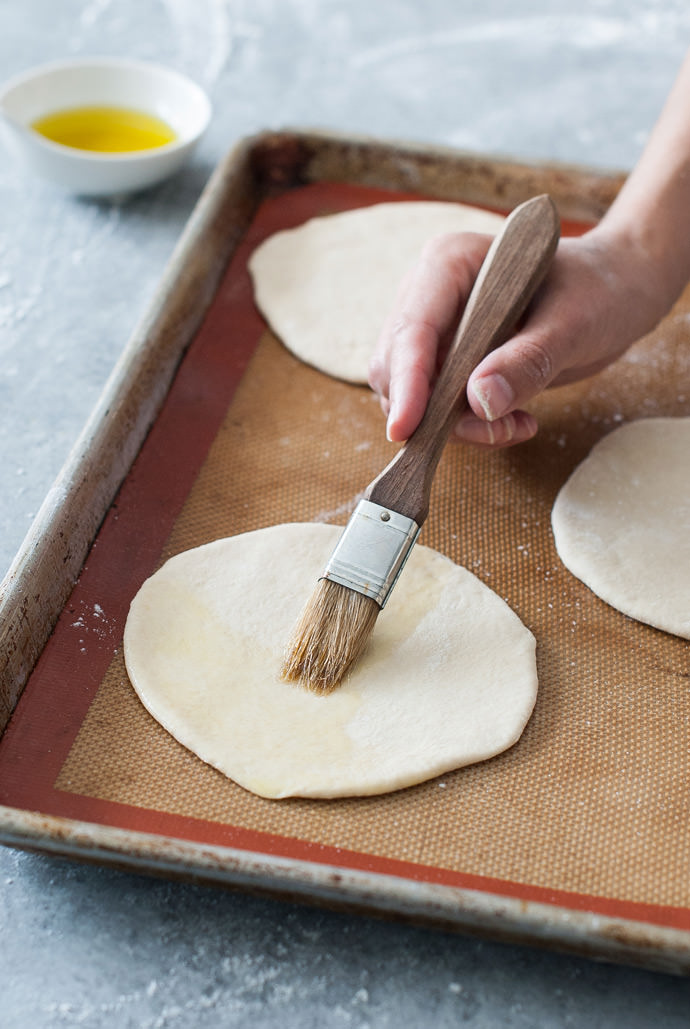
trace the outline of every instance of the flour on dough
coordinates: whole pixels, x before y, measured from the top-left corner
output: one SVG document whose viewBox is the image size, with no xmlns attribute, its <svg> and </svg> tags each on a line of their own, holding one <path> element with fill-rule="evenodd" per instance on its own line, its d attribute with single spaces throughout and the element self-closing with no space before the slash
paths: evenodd
<svg viewBox="0 0 690 1029">
<path fill-rule="evenodd" d="M 403 277 L 430 238 L 445 232 L 472 231 L 496 235 L 505 220 L 501 216 L 470 206 L 445 202 L 420 201 L 381 204 L 311 219 L 299 227 L 278 232 L 259 245 L 248 261 L 257 304 L 274 332 L 297 357 L 331 376 L 357 383 L 366 383 L 369 360 L 385 318 L 392 306 Z"/>
<path fill-rule="evenodd" d="M 565 566 L 603 600 L 628 616 L 683 638 L 690 638 L 690 418 L 649 418 L 623 425 L 599 441 L 561 489 L 552 510 L 552 524 L 557 550 Z"/>
<path fill-rule="evenodd" d="M 534 706 L 537 687 L 534 638 L 506 603 L 469 572 L 433 550 L 417 545 L 378 622 L 369 649 L 354 671 L 335 692 L 325 697 L 279 679 L 284 644 L 342 529 L 334 526 L 290 523 L 215 541 L 173 557 L 143 585 L 131 605 L 124 638 L 126 666 L 135 690 L 151 714 L 188 749 L 250 791 L 268 798 L 371 795 L 403 788 L 503 751 L 518 740 Z"/>
</svg>

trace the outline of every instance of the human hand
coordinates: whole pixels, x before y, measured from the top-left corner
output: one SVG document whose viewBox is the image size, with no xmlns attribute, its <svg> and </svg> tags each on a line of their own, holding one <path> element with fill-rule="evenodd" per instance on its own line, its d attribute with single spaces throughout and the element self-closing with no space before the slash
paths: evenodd
<svg viewBox="0 0 690 1029">
<path fill-rule="evenodd" d="M 582 237 L 561 239 L 548 276 L 538 291 L 517 331 L 509 340 L 482 360 L 470 377 L 467 392 L 470 409 L 460 415 L 454 431 L 456 438 L 469 442 L 497 447 L 523 442 L 537 433 L 537 421 L 524 406 L 548 386 L 561 385 L 592 375 L 619 357 L 631 343 L 652 329 L 665 312 L 662 289 L 640 248 L 600 226 Z M 466 232 L 437 237 L 426 246 L 418 263 L 402 283 L 398 298 L 385 324 L 370 364 L 370 384 L 380 397 L 387 420 L 388 438 L 396 442 L 408 439 L 422 418 L 433 383 L 492 238 Z"/>
</svg>

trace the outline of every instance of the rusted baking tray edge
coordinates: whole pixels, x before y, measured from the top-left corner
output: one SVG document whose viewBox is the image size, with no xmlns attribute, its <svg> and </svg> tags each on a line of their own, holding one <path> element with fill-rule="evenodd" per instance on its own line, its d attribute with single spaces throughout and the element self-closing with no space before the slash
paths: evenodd
<svg viewBox="0 0 690 1029">
<path fill-rule="evenodd" d="M 37 516 L 0 590 L 0 726 L 4 728 L 79 574 L 100 525 L 158 413 L 185 352 L 203 318 L 223 272 L 260 202 L 273 192 L 313 182 L 335 181 L 417 192 L 439 199 L 456 199 L 459 180 L 464 201 L 487 202 L 487 180 L 497 205 L 507 209 L 537 192 L 550 191 L 565 218 L 595 221 L 609 205 L 622 181 L 621 175 L 559 165 L 527 164 L 437 148 L 342 137 L 326 133 L 286 131 L 259 135 L 239 143 L 216 169 L 182 235 L 149 310 L 130 339 L 92 415 Z M 489 893 L 267 855 L 0 807 L 0 841 L 9 845 L 149 873 L 228 886 L 537 945 L 673 972 L 690 972 L 690 938 L 686 931 Z"/>
<path fill-rule="evenodd" d="M 319 903 L 332 909 L 372 915 L 510 942 L 528 944 L 601 959 L 683 974 L 690 966 L 686 932 L 658 927 L 638 922 L 563 909 L 553 905 L 514 899 L 467 889 L 415 882 L 392 875 L 380 875 L 215 846 L 194 844 L 180 839 L 100 826 L 0 807 L 0 839 L 9 845 L 158 876 L 234 888 L 296 902 Z"/>
</svg>

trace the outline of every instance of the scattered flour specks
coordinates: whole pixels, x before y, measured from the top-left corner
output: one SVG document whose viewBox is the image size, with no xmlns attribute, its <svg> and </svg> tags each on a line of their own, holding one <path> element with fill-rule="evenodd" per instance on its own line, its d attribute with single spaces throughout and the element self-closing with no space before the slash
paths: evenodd
<svg viewBox="0 0 690 1029">
<path fill-rule="evenodd" d="M 80 611 L 69 625 L 80 633 L 79 640 L 80 644 L 86 644 L 90 639 L 101 640 L 112 639 L 114 632 L 114 625 L 100 604 L 87 605 L 82 602 Z M 86 647 L 82 645 L 81 650 L 85 653 Z"/>
<path fill-rule="evenodd" d="M 362 499 L 362 493 L 357 493 L 355 497 L 350 499 L 333 509 L 323 509 L 315 514 L 310 521 L 314 522 L 329 522 L 345 515 L 349 516 L 358 502 Z"/>
</svg>

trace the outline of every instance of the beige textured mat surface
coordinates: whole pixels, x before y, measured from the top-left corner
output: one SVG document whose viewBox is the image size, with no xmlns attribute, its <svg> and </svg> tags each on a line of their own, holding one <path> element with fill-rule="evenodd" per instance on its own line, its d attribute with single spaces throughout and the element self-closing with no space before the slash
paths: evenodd
<svg viewBox="0 0 690 1029">
<path fill-rule="evenodd" d="M 680 306 L 651 338 L 637 345 L 618 365 L 591 382 L 555 392 L 537 403 L 542 430 L 534 442 L 496 455 L 454 445 L 446 450 L 436 479 L 431 514 L 421 539 L 471 569 L 507 601 L 537 636 L 540 689 L 535 711 L 520 742 L 506 754 L 425 784 L 379 798 L 326 801 L 268 801 L 249 794 L 191 755 L 151 719 L 132 691 L 119 653 L 108 670 L 55 784 L 59 790 L 459 872 L 617 900 L 676 906 L 688 906 L 690 681 L 687 643 L 633 622 L 606 606 L 561 567 L 548 526 L 555 492 L 594 441 L 623 420 L 645 416 L 690 414 L 690 357 L 687 306 Z M 283 521 L 316 520 L 344 523 L 357 495 L 391 455 L 377 403 L 367 390 L 336 382 L 297 362 L 268 332 L 263 337 L 166 547 L 162 558 L 211 539 Z"/>
</svg>

